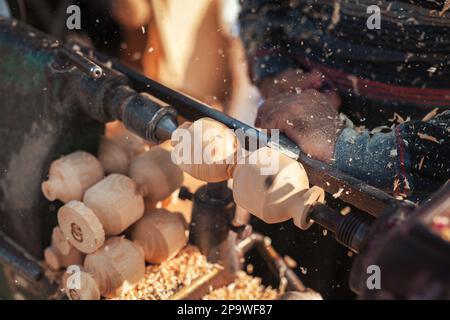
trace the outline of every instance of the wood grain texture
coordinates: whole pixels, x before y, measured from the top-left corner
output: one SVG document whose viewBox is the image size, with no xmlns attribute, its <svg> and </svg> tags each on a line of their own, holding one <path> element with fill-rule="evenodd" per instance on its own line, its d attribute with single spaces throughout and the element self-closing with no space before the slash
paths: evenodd
<svg viewBox="0 0 450 320">
<path fill-rule="evenodd" d="M 104 172 L 101 163 L 92 155 L 83 151 L 78 151 L 61 158 L 53 162 L 50 167 L 48 180 L 42 183 L 42 191 L 45 197 L 51 201 L 59 200 L 65 203 L 74 200 L 81 200 L 85 191 L 104 177 Z"/>
<path fill-rule="evenodd" d="M 113 298 L 118 296 L 131 289 L 138 281 L 144 277 L 145 269 L 145 264 L 143 250 L 138 246 L 132 242 L 122 237 L 112 237 L 107 240 L 102 248 L 94 253 L 87 256 L 84 263 L 84 285 L 78 290 L 76 290 L 76 295 L 72 294 L 67 290 L 69 298 L 77 297 L 80 299 L 95 299 L 100 297 L 96 293 L 104 297 Z"/>
<path fill-rule="evenodd" d="M 143 248 L 145 255 L 145 260 L 150 263 L 159 264 L 175 256 L 187 243 L 186 222 L 181 214 L 176 213 L 172 213 L 164 209 L 156 209 L 156 210 L 146 213 L 143 218 L 134 225 L 131 230 L 131 239 Z"/>
<path fill-rule="evenodd" d="M 146 201 L 153 202 L 161 201 L 170 196 L 173 192 L 181 187 L 183 182 L 183 171 L 175 164 L 172 161 L 170 152 L 160 147 L 154 147 L 147 152 L 135 158 L 130 166 L 129 175 L 137 184 L 140 192 L 146 199 Z"/>
<path fill-rule="evenodd" d="M 230 129 L 221 123 L 208 118 L 203 118 L 188 126 L 183 126 L 176 130 L 172 136 L 172 144 L 175 148 L 173 152 L 183 158 L 183 163 L 179 165 L 182 170 L 197 179 L 207 182 L 219 182 L 227 180 L 232 177 L 230 171 L 236 162 L 237 148 L 237 139 Z M 181 135 L 183 139 L 177 139 Z"/>
<path fill-rule="evenodd" d="M 93 211 L 80 201 L 71 201 L 59 209 L 58 214 L 58 223 L 63 234 L 70 244 L 80 251 L 87 254 L 93 252 L 102 246 L 105 240 L 105 233 L 102 224 Z"/>
<path fill-rule="evenodd" d="M 307 175 L 301 164 L 273 149 L 266 147 L 256 151 L 248 156 L 243 163 L 240 163 L 235 167 L 233 175 L 233 193 L 236 204 L 252 213 L 254 215 L 269 224 L 284 222 L 292 218 L 300 212 L 302 207 L 302 193 L 309 189 L 309 183 Z M 265 171 L 273 166 L 274 170 Z"/>
<path fill-rule="evenodd" d="M 86 206 L 90 208 L 94 212 L 101 224 L 104 230 L 106 235 L 118 235 L 142 217 L 144 213 L 144 201 L 142 195 L 138 192 L 136 183 L 131 179 L 125 176 L 117 174 L 112 174 L 87 190 L 83 199 Z"/>
</svg>

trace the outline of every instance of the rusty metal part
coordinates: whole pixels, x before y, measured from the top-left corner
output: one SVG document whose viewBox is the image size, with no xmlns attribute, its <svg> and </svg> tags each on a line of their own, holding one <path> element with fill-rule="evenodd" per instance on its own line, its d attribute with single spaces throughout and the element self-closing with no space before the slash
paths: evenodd
<svg viewBox="0 0 450 320">
<path fill-rule="evenodd" d="M 287 282 L 287 290 L 303 292 L 307 290 L 307 289 L 301 280 L 297 276 L 293 270 L 289 268 L 284 260 L 273 247 L 269 238 L 257 233 L 253 233 L 251 236 L 241 241 L 237 246 L 238 251 L 242 257 L 251 249 L 254 247 L 267 263 L 271 271 L 282 283 L 284 278 Z"/>
<path fill-rule="evenodd" d="M 336 241 L 337 241 L 357 254 L 365 244 L 368 238 L 373 220 L 358 214 L 350 213 L 345 216 L 323 204 L 317 203 L 311 207 L 308 213 L 309 218 L 326 229 L 334 233 Z"/>
<path fill-rule="evenodd" d="M 234 216 L 235 208 L 231 191 L 227 186 L 226 182 L 220 183 L 211 183 L 202 187 L 195 193 L 192 214 L 192 220 L 190 226 L 190 235 L 189 240 L 190 244 L 197 246 L 200 250 L 207 258 L 210 263 L 218 263 L 223 266 L 232 279 L 238 270 L 239 266 L 237 253 L 235 249 L 236 243 L 236 234 L 230 230 L 230 225 Z"/>
</svg>

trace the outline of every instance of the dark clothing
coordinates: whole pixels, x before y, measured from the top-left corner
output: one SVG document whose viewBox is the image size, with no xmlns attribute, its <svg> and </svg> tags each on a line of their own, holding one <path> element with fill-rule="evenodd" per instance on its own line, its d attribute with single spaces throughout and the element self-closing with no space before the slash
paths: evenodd
<svg viewBox="0 0 450 320">
<path fill-rule="evenodd" d="M 444 1 L 400 1 L 346 0 L 336 1 L 314 0 L 246 0 L 242 3 L 241 22 L 241 36 L 246 46 L 253 80 L 256 84 L 289 68 L 308 70 L 315 69 L 321 70 L 339 91 L 343 101 L 342 111 L 357 125 L 372 129 L 381 125 L 393 125 L 389 120 L 396 113 L 411 120 L 396 127 L 391 132 L 372 134 L 368 130 L 361 132 L 348 128 L 344 130 L 337 143 L 334 166 L 374 185 L 401 195 L 429 193 L 450 178 L 450 140 L 449 136 L 450 110 L 432 121 L 421 121 L 422 117 L 437 107 L 442 111 L 450 109 L 450 12 L 442 12 Z M 381 10 L 381 29 L 368 30 L 367 21 L 371 14 L 367 13 L 367 7 L 376 4 Z"/>
</svg>

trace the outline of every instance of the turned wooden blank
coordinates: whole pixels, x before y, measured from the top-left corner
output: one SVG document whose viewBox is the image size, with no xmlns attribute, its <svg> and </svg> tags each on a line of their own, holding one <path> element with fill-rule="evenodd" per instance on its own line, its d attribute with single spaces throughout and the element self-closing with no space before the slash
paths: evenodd
<svg viewBox="0 0 450 320">
<path fill-rule="evenodd" d="M 69 239 L 70 243 L 84 253 L 92 253 L 103 244 L 105 235 L 118 235 L 142 217 L 144 213 L 144 201 L 142 196 L 137 192 L 137 188 L 135 182 L 126 176 L 116 174 L 112 174 L 89 189 L 87 190 L 83 199 L 84 204 L 77 203 L 62 207 L 58 213 L 58 218 L 59 224 L 65 236 Z"/>
<path fill-rule="evenodd" d="M 267 223 L 279 223 L 294 218 L 299 227 L 308 228 L 310 224 L 306 216 L 308 207 L 316 201 L 324 201 L 324 191 L 319 188 L 314 188 L 309 191 L 309 183 L 307 175 L 301 164 L 273 149 L 265 147 L 251 154 L 245 159 L 245 163 L 239 164 L 235 167 L 233 175 L 233 193 L 236 204 L 249 211 L 254 215 Z M 270 163 L 276 167 L 276 171 L 272 174 L 267 175 L 263 170 L 267 170 Z"/>
<path fill-rule="evenodd" d="M 59 209 L 58 214 L 58 223 L 64 236 L 66 237 L 72 246 L 73 246 L 83 253 L 92 253 L 102 246 L 105 240 L 105 233 L 101 223 L 93 211 L 83 203 L 78 201 L 71 201 Z"/>
<path fill-rule="evenodd" d="M 132 228 L 131 233 L 131 239 L 137 244 L 143 248 L 145 255 L 145 260 L 150 263 L 158 264 L 170 259 L 178 253 L 187 243 L 186 222 L 181 214 L 177 213 L 172 213 L 164 209 L 156 209 L 156 210 L 146 213 L 143 218 L 136 223 Z"/>
<path fill-rule="evenodd" d="M 224 181 L 230 178 L 230 170 L 235 163 L 235 159 L 237 154 L 237 137 L 231 132 L 229 128 L 217 121 L 207 118 L 203 118 L 190 125 L 185 125 L 176 130 L 172 136 L 172 144 L 175 149 L 173 152 L 185 160 L 179 165 L 181 169 L 195 178 L 207 182 L 219 182 Z M 188 155 L 181 151 L 190 151 Z M 183 140 L 188 139 L 189 141 Z"/>
<path fill-rule="evenodd" d="M 112 237 L 107 240 L 102 248 L 92 254 L 86 256 L 84 263 L 84 268 L 81 272 L 81 286 L 78 288 L 68 288 L 69 281 L 65 281 L 65 286 L 66 292 L 69 298 L 75 300 L 98 300 L 102 296 L 108 298 L 114 298 L 119 296 L 132 288 L 144 277 L 145 271 L 145 267 L 144 254 L 142 248 L 127 239 L 120 237 Z"/>
<path fill-rule="evenodd" d="M 108 174 L 112 173 L 127 174 L 131 160 L 129 156 L 126 151 L 120 146 L 116 143 L 110 139 L 103 137 L 100 142 L 98 154 L 99 159 L 106 173 Z"/>
<path fill-rule="evenodd" d="M 125 176 L 117 174 L 112 174 L 95 185 L 86 191 L 83 201 L 85 205 L 91 208 L 101 223 L 106 235 L 118 235 L 142 217 L 144 213 L 144 201 L 142 196 L 138 191 L 136 183 L 131 179 Z"/>
<path fill-rule="evenodd" d="M 68 267 L 72 265 L 78 265 L 82 263 L 85 255 L 73 247 L 72 247 L 68 254 L 64 255 L 54 246 L 51 246 L 45 249 L 44 254 L 45 261 L 49 267 L 51 269 L 55 271 Z"/>
<path fill-rule="evenodd" d="M 130 167 L 129 175 L 137 184 L 140 192 L 145 197 L 147 201 L 154 202 L 162 201 L 171 195 L 173 192 L 181 187 L 183 182 L 183 171 L 176 165 L 172 161 L 170 152 L 160 147 L 155 147 L 134 159 Z"/>
<path fill-rule="evenodd" d="M 115 173 L 124 174 L 128 174 L 130 164 L 133 158 L 145 152 L 149 148 L 149 144 L 145 141 L 125 128 L 121 122 L 115 122 L 107 125 L 106 135 L 101 140 L 98 153 L 99 159 L 104 169 L 107 174 Z"/>
<path fill-rule="evenodd" d="M 59 200 L 65 203 L 74 200 L 81 200 L 85 191 L 104 177 L 104 172 L 101 164 L 94 156 L 86 152 L 79 151 L 63 157 L 53 162 L 50 167 L 48 180 L 42 183 L 42 191 L 45 197 L 51 201 Z"/>
<path fill-rule="evenodd" d="M 64 236 L 62 232 L 58 226 L 53 229 L 52 237 L 51 246 L 47 248 L 44 252 L 44 257 L 47 264 L 52 270 L 57 270 L 73 265 L 78 265 L 82 263 L 84 259 L 84 255 L 78 250 L 71 245 Z"/>
</svg>

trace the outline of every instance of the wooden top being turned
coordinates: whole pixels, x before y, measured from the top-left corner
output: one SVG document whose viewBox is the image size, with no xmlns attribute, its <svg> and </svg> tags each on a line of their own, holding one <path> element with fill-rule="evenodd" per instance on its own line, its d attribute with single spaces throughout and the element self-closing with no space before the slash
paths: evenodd
<svg viewBox="0 0 450 320">
<path fill-rule="evenodd" d="M 250 212 L 267 223 L 279 223 L 290 219 L 299 211 L 298 194 L 310 188 L 307 175 L 301 164 L 273 149 L 264 147 L 251 154 L 245 159 L 244 163 L 240 163 L 235 167 L 233 177 L 233 193 L 236 204 Z"/>
<path fill-rule="evenodd" d="M 92 253 L 102 246 L 105 240 L 105 233 L 102 224 L 92 210 L 83 203 L 78 201 L 72 201 L 61 207 L 58 213 L 58 223 L 64 236 L 69 240 L 70 244 L 80 251 L 87 254 Z"/>
<path fill-rule="evenodd" d="M 173 133 L 172 138 L 173 152 L 181 169 L 195 178 L 207 182 L 220 182 L 231 178 L 231 169 L 234 165 L 236 161 L 237 149 L 237 139 L 233 132 L 227 127 L 221 123 L 208 118 L 203 118 L 190 125 L 183 125 Z"/>
</svg>

